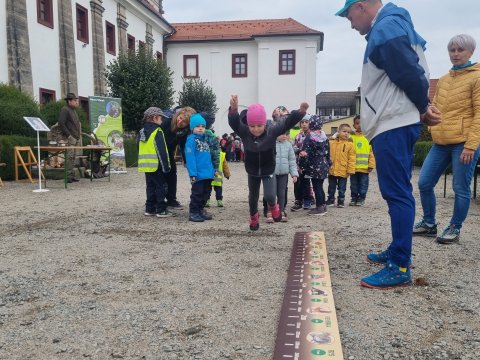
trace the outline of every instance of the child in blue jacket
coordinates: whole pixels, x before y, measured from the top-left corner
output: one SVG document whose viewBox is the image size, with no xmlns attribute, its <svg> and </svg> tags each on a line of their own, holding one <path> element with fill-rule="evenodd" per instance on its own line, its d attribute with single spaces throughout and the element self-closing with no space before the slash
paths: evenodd
<svg viewBox="0 0 480 360">
<path fill-rule="evenodd" d="M 212 160 L 211 147 L 205 133 L 206 129 L 206 120 L 199 114 L 193 114 L 190 119 L 190 127 L 191 133 L 187 138 L 185 146 L 185 152 L 186 164 L 192 185 L 189 209 L 189 220 L 195 222 L 201 222 L 212 219 L 211 215 L 205 212 L 204 208 L 211 192 L 211 183 L 215 176 L 216 172 Z"/>
</svg>

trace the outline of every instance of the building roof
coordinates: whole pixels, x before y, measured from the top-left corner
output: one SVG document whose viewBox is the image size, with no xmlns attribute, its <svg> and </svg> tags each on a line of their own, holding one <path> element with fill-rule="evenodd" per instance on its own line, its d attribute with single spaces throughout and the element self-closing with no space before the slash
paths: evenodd
<svg viewBox="0 0 480 360">
<path fill-rule="evenodd" d="M 246 20 L 232 21 L 207 22 L 191 23 L 174 23 L 170 24 L 175 28 L 176 32 L 165 40 L 169 43 L 182 42 L 217 41 L 246 40 L 250 40 L 256 37 L 273 36 L 280 36 L 311 35 L 319 37 L 319 52 L 323 47 L 323 33 L 308 27 L 291 18 L 285 19 Z"/>
<path fill-rule="evenodd" d="M 356 105 L 356 99 L 359 95 L 359 91 L 349 91 L 345 92 L 322 92 L 316 95 L 316 104 L 318 108 L 325 108 L 344 107 L 348 107 Z"/>
</svg>

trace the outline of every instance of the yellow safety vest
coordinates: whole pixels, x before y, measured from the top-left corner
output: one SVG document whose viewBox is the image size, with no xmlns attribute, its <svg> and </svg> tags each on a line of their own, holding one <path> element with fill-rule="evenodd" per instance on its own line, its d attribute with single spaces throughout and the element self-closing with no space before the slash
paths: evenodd
<svg viewBox="0 0 480 360">
<path fill-rule="evenodd" d="M 163 132 L 160 128 L 156 128 L 158 129 L 154 130 L 146 142 L 142 141 L 139 142 L 138 167 L 138 172 L 154 172 L 158 169 L 159 161 L 155 144 L 155 138 L 158 131 Z"/>
<path fill-rule="evenodd" d="M 355 147 L 356 153 L 356 169 L 368 169 L 368 163 L 371 150 L 371 147 L 366 137 L 364 136 L 360 136 L 353 134 L 351 137 L 353 141 Z"/>
<path fill-rule="evenodd" d="M 222 151 L 220 151 L 220 162 L 218 172 L 218 176 L 215 176 L 215 177 L 211 184 L 213 186 L 222 186 L 223 180 L 223 163 L 225 159 L 226 155 L 226 153 Z"/>
</svg>

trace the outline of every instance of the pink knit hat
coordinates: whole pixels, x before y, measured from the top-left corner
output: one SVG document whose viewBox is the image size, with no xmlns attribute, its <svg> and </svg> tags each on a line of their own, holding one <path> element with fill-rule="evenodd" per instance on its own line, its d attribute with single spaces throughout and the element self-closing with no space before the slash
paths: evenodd
<svg viewBox="0 0 480 360">
<path fill-rule="evenodd" d="M 267 121 L 266 112 L 264 106 L 260 104 L 256 103 L 255 104 L 251 104 L 248 108 L 247 113 L 247 123 L 249 126 L 256 125 L 266 125 L 266 119 Z"/>
</svg>

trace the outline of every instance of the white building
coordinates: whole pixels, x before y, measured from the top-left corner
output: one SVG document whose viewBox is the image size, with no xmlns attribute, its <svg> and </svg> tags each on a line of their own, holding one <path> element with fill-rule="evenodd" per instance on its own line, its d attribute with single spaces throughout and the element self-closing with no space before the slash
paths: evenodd
<svg viewBox="0 0 480 360">
<path fill-rule="evenodd" d="M 315 113 L 316 89 L 316 56 L 323 46 L 323 33 L 309 28 L 292 19 L 228 21 L 222 22 L 188 23 L 173 23 L 176 32 L 165 39 L 167 64 L 174 72 L 173 81 L 176 92 L 182 88 L 183 78 L 199 78 L 206 81 L 212 87 L 217 97 L 218 111 L 214 128 L 218 134 L 231 131 L 227 123 L 227 111 L 231 94 L 237 94 L 241 105 L 245 106 L 257 102 L 263 104 L 269 115 L 279 104 L 291 109 L 297 109 L 302 101 L 307 101 L 310 105 L 310 111 Z"/>
<path fill-rule="evenodd" d="M 279 104 L 291 109 L 297 109 L 301 101 L 309 102 L 311 112 L 315 112 L 316 55 L 323 48 L 323 33 L 309 28 L 292 19 L 230 21 L 222 22 L 170 24 L 163 18 L 162 0 L 0 0 L 0 82 L 11 84 L 30 94 L 40 103 L 63 98 L 69 91 L 79 95 L 82 107 L 88 107 L 88 96 L 101 96 L 106 94 L 104 69 L 119 53 L 142 46 L 147 47 L 159 58 L 163 58 L 173 72 L 174 89 L 178 95 L 183 83 L 182 78 L 200 78 L 212 87 L 217 97 L 218 112 L 215 127 L 217 133 L 230 132 L 226 118 L 230 95 L 237 94 L 242 105 L 246 106 L 255 102 L 263 103 L 269 114 Z"/>
</svg>

